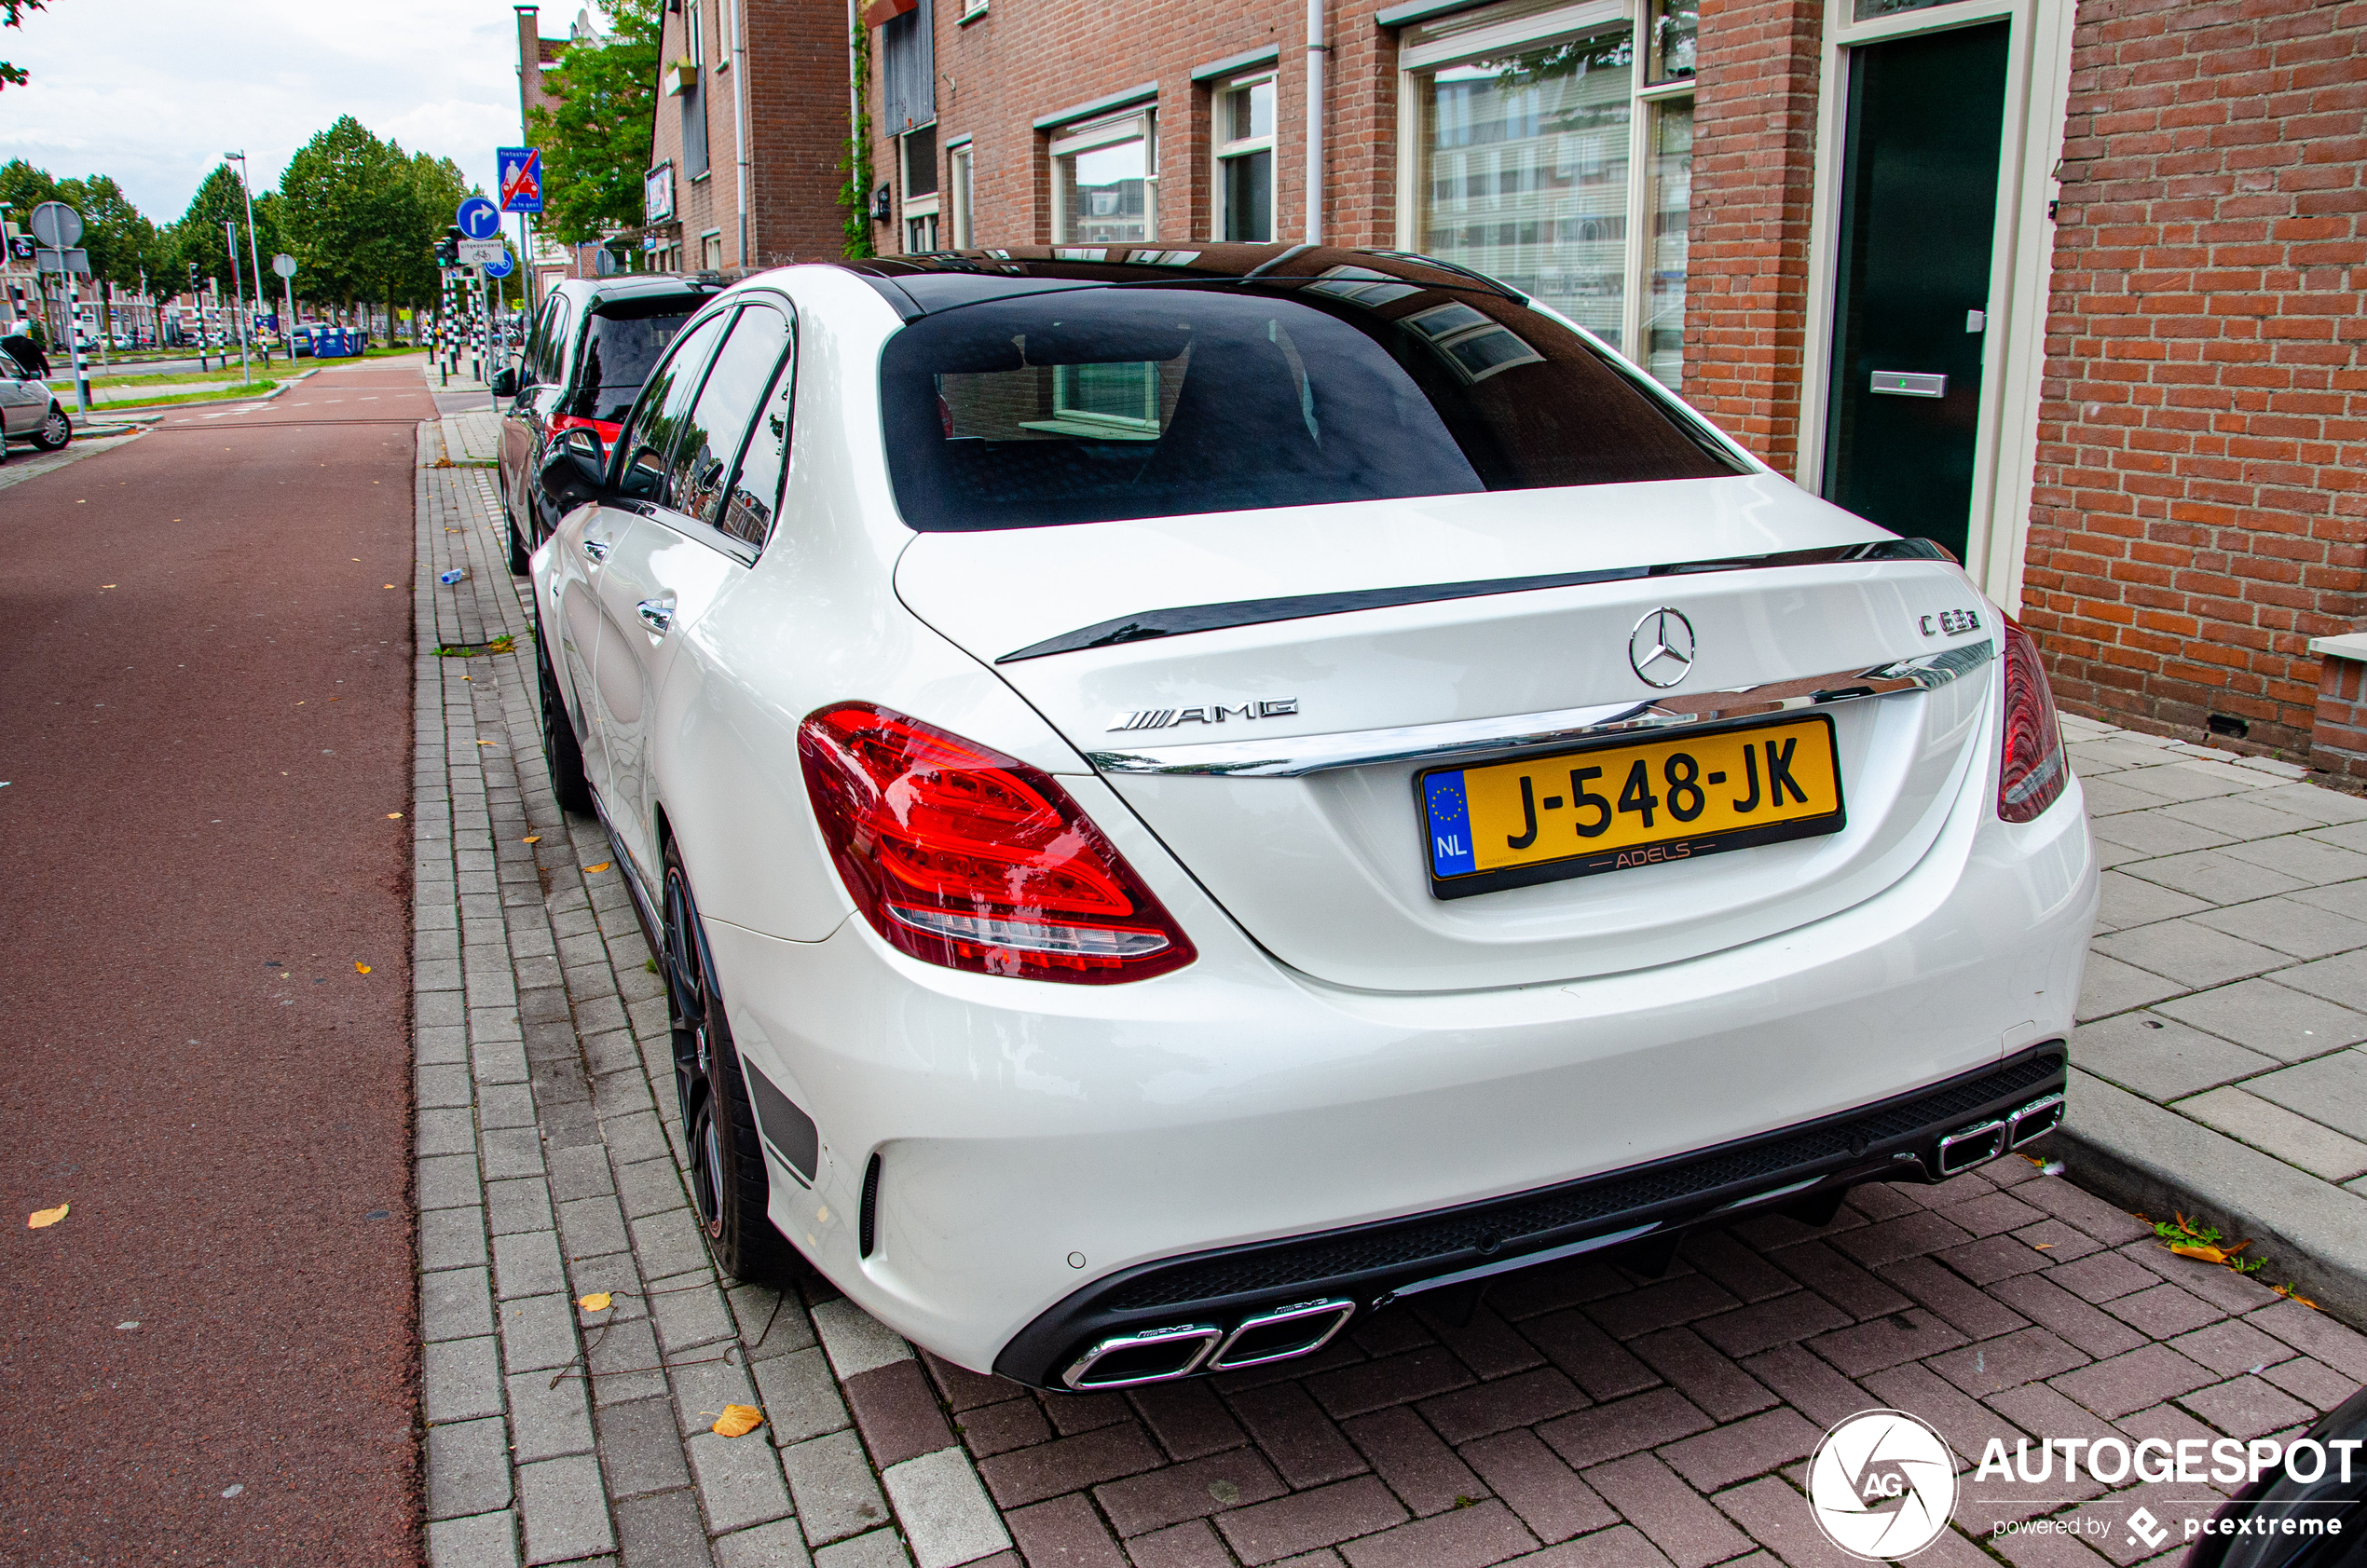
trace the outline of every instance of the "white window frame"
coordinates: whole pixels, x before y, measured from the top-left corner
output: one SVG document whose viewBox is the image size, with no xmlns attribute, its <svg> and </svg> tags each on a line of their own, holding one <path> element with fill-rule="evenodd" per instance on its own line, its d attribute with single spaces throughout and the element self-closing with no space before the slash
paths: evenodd
<svg viewBox="0 0 2367 1568">
<path fill-rule="evenodd" d="M 1210 243 L 1222 243 L 1226 230 L 1225 164 L 1238 157 L 1262 151 L 1269 154 L 1268 240 L 1280 234 L 1278 133 L 1280 115 L 1279 73 L 1272 67 L 1266 67 L 1212 83 L 1210 137 L 1211 166 Z M 1275 86 L 1275 127 L 1266 134 L 1229 141 L 1223 138 L 1229 96 L 1262 83 Z"/>
<path fill-rule="evenodd" d="M 1547 9 L 1509 0 L 1503 5 L 1450 16 L 1434 24 L 1407 26 L 1399 53 L 1397 236 L 1402 249 L 1420 251 L 1424 175 L 1420 78 L 1443 67 L 1535 47 L 1560 39 L 1594 36 L 1626 29 L 1631 40 L 1631 67 L 1627 207 L 1621 322 L 1621 352 L 1640 368 L 1649 358 L 1641 337 L 1649 306 L 1654 193 L 1650 175 L 1652 119 L 1662 103 L 1694 97 L 1696 81 L 1692 76 L 1653 84 L 1649 77 L 1648 44 L 1654 0 L 1591 0 Z"/>
<path fill-rule="evenodd" d="M 946 145 L 947 167 L 944 195 L 949 207 L 949 231 L 945 237 L 951 249 L 962 250 L 975 247 L 974 143 L 965 135 Z"/>
<path fill-rule="evenodd" d="M 1158 148 L 1156 108 L 1148 102 L 1102 117 L 1061 128 L 1049 143 L 1054 245 L 1070 245 L 1077 242 L 1066 233 L 1068 201 L 1061 159 L 1072 155 L 1138 139 L 1144 143 L 1146 213 L 1144 239 L 1124 243 L 1152 244 L 1157 239 L 1162 213 L 1158 187 Z"/>
<path fill-rule="evenodd" d="M 721 270 L 723 255 L 722 233 L 719 227 L 701 232 L 702 248 L 700 271 Z M 706 265 L 710 253 L 715 257 L 715 266 L 711 268 Z"/>
<path fill-rule="evenodd" d="M 2054 230 L 2047 208 L 2060 189 L 2054 172 L 2061 155 L 2070 86 L 2073 0 L 1958 0 L 1856 23 L 1852 0 L 1833 0 L 1827 12 L 1821 74 L 1799 434 L 1794 478 L 1813 495 L 1822 491 L 1835 332 L 1833 317 L 1851 51 L 1863 45 L 2006 20 L 2011 25 L 1992 253 L 1964 569 L 1991 599 L 2015 615 L 2021 607 L 2033 495 Z"/>
<path fill-rule="evenodd" d="M 703 0 L 685 0 L 684 9 L 685 28 L 685 57 L 694 68 L 705 68 Z"/>
</svg>

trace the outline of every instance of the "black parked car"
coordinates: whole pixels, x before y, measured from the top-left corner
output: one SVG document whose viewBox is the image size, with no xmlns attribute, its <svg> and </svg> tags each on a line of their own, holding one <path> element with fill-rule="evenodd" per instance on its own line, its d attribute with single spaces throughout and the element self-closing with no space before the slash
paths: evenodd
<svg viewBox="0 0 2367 1568">
<path fill-rule="evenodd" d="M 515 363 L 496 372 L 491 387 L 497 398 L 509 398 L 500 450 L 500 485 L 509 531 L 509 564 L 513 573 L 525 574 L 529 553 L 552 532 L 567 509 L 543 491 L 538 474 L 551 443 L 571 429 L 596 434 L 605 454 L 650 372 L 674 335 L 720 284 L 684 278 L 642 276 L 565 280 L 553 287 Z"/>
</svg>

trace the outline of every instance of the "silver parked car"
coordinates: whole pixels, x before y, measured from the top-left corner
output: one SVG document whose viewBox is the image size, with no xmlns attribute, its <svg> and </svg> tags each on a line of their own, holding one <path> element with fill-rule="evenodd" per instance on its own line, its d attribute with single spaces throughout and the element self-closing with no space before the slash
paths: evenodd
<svg viewBox="0 0 2367 1568">
<path fill-rule="evenodd" d="M 28 442 L 44 452 L 63 448 L 72 437 L 72 426 L 64 409 L 45 381 L 28 373 L 13 357 L 0 353 L 0 433 L 8 441 Z"/>
</svg>

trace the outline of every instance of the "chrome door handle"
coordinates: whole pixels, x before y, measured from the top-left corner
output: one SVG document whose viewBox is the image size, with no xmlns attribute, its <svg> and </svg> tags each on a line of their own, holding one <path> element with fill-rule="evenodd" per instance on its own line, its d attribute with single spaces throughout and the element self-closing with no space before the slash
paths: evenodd
<svg viewBox="0 0 2367 1568">
<path fill-rule="evenodd" d="M 670 601 L 644 600 L 637 605 L 637 612 L 642 623 L 653 634 L 662 636 L 668 631 L 674 612 L 674 606 Z"/>
<path fill-rule="evenodd" d="M 592 561 L 596 564 L 604 561 L 611 552 L 612 544 L 608 541 L 587 538 L 581 540 L 582 552 Z"/>
</svg>

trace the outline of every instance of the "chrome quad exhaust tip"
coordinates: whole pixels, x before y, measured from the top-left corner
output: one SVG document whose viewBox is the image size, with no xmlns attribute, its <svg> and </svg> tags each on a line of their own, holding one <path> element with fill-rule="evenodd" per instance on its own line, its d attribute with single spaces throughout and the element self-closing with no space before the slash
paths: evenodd
<svg viewBox="0 0 2367 1568">
<path fill-rule="evenodd" d="M 1177 1325 L 1111 1336 L 1097 1343 L 1067 1369 L 1060 1379 L 1072 1391 L 1089 1392 L 1170 1381 L 1203 1371 L 1231 1370 L 1306 1356 L 1326 1345 L 1358 1309 L 1353 1302 L 1334 1297 L 1273 1308 L 1249 1316 L 1228 1331 L 1209 1324 Z"/>
<path fill-rule="evenodd" d="M 1937 1147 L 1937 1171 L 1942 1179 L 1954 1176 L 2028 1143 L 2060 1125 L 2065 1109 L 2064 1094 L 2057 1090 L 2001 1116 L 1961 1129 L 1941 1139 Z"/>
</svg>

